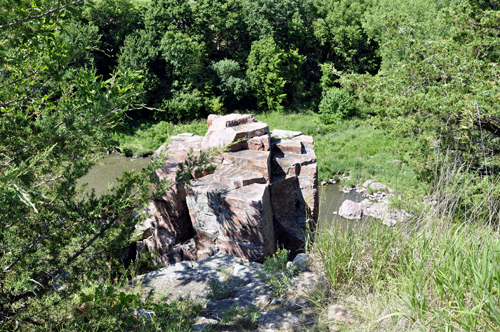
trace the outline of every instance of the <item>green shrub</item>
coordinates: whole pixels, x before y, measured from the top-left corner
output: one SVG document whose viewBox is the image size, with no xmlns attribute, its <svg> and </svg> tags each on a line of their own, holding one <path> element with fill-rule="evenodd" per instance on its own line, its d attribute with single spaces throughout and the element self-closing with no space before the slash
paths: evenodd
<svg viewBox="0 0 500 332">
<path fill-rule="evenodd" d="M 304 62 L 306 57 L 298 54 L 298 50 L 289 51 L 285 51 L 278 46 L 272 38 L 267 38 L 253 43 L 247 60 L 248 64 L 247 75 L 250 85 L 256 94 L 258 105 L 261 109 L 282 112 L 284 109 L 282 104 L 288 96 L 293 97 L 299 94 L 303 86 L 300 79 L 301 75 L 301 67 Z"/>
<path fill-rule="evenodd" d="M 290 251 L 286 249 L 280 249 L 272 256 L 266 258 L 263 265 L 265 270 L 259 272 L 259 276 L 267 282 L 271 287 L 273 295 L 278 296 L 282 295 L 290 285 L 291 280 L 295 274 L 296 270 L 296 266 L 292 266 L 287 269 L 287 264 Z"/>
<path fill-rule="evenodd" d="M 221 91 L 222 99 L 225 103 L 234 103 L 243 99 L 248 92 L 248 83 L 244 76 L 239 64 L 233 60 L 225 59 L 213 64 L 212 67 L 216 73 L 219 81 L 216 87 Z"/>
<path fill-rule="evenodd" d="M 327 90 L 319 106 L 320 117 L 322 121 L 326 124 L 332 124 L 336 123 L 340 120 L 346 119 L 353 115 L 354 107 L 353 109 L 352 99 L 350 95 L 346 90 L 336 88 L 332 88 Z"/>
<path fill-rule="evenodd" d="M 67 317 L 60 325 L 57 330 L 66 331 L 170 331 L 191 331 L 191 320 L 201 312 L 201 305 L 188 301 L 165 301 L 153 298 L 151 293 L 144 298 L 137 294 L 127 293 L 120 289 L 119 285 L 114 286 L 107 283 L 102 283 L 97 286 L 93 286 L 79 293 L 75 298 L 73 303 L 74 307 L 73 314 Z"/>
<path fill-rule="evenodd" d="M 190 90 L 186 89 L 182 89 L 184 90 L 174 92 L 172 98 L 168 100 L 164 101 L 163 105 L 167 112 L 166 116 L 168 120 L 179 121 L 189 121 L 200 118 L 202 113 L 204 109 L 204 101 L 202 93 L 197 89 Z"/>
</svg>

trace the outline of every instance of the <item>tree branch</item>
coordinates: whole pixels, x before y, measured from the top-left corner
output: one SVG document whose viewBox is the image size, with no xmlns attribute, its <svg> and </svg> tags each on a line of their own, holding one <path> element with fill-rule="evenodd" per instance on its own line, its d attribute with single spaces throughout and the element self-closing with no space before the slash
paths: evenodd
<svg viewBox="0 0 500 332">
<path fill-rule="evenodd" d="M 57 7 L 39 15 L 31 16 L 3 25 L 0 25 L 0 29 L 3 29 L 14 26 L 20 23 L 32 20 L 41 18 L 48 15 L 52 14 L 58 11 L 66 8 L 81 2 L 84 0 L 76 0 L 66 5 Z"/>
</svg>

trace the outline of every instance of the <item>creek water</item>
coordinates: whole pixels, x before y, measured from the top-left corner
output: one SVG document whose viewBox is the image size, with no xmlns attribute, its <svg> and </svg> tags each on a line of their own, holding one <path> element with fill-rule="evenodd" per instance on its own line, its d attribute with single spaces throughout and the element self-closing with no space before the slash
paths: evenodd
<svg viewBox="0 0 500 332">
<path fill-rule="evenodd" d="M 96 165 L 90 170 L 88 174 L 81 178 L 78 182 L 79 186 L 87 182 L 89 183 L 84 192 L 89 193 L 93 188 L 97 196 L 99 196 L 107 192 L 108 185 L 114 186 L 117 182 L 116 178 L 122 176 L 123 171 L 131 171 L 133 170 L 137 172 L 148 165 L 149 165 L 151 157 L 139 158 L 132 158 L 121 155 L 111 154 L 102 157 Z"/>
<path fill-rule="evenodd" d="M 121 155 L 111 154 L 102 157 L 96 165 L 91 170 L 88 174 L 79 180 L 79 185 L 88 182 L 88 185 L 85 191 L 90 192 L 93 188 L 97 196 L 105 194 L 109 185 L 117 184 L 116 178 L 121 176 L 123 171 L 139 171 L 150 163 L 151 157 L 139 158 L 132 158 Z M 338 215 L 338 211 L 342 203 L 347 199 L 360 203 L 363 199 L 362 195 L 354 191 L 347 193 L 342 193 L 341 188 L 338 184 L 319 186 L 320 211 L 319 218 L 319 224 L 326 225 L 330 225 L 336 223 L 346 227 L 352 227 L 357 224 L 360 224 L 370 219 L 364 217 L 359 221 L 353 221 L 343 218 Z"/>
</svg>

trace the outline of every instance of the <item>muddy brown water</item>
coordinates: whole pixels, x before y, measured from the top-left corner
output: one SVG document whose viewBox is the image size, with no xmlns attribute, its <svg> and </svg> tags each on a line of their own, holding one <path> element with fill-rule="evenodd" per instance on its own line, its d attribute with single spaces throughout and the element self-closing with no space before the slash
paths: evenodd
<svg viewBox="0 0 500 332">
<path fill-rule="evenodd" d="M 87 175 L 79 180 L 79 185 L 88 182 L 88 185 L 85 191 L 90 192 L 93 188 L 98 196 L 107 192 L 109 184 L 111 187 L 117 183 L 116 178 L 121 176 L 123 171 L 139 171 L 150 163 L 151 157 L 139 158 L 132 158 L 121 155 L 111 154 L 112 155 L 103 156 Z M 349 199 L 360 203 L 363 199 L 362 195 L 353 191 L 349 193 L 343 193 L 339 184 L 319 186 L 320 211 L 319 218 L 319 224 L 327 224 L 339 223 L 343 226 L 351 226 L 363 223 L 371 219 L 366 218 L 356 221 L 348 220 L 339 216 L 338 211 L 344 200 Z"/>
</svg>

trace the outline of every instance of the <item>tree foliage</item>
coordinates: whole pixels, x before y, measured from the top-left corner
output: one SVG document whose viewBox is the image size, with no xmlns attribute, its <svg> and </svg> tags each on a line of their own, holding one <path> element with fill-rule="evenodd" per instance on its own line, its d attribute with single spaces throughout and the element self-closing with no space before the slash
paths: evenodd
<svg viewBox="0 0 500 332">
<path fill-rule="evenodd" d="M 268 38 L 253 43 L 251 51 L 248 58 L 248 64 L 247 75 L 250 81 L 250 85 L 256 93 L 259 107 L 274 111 L 283 111 L 282 103 L 287 96 L 286 91 L 288 85 L 293 94 L 300 93 L 301 86 L 295 83 L 300 82 L 300 70 L 301 66 L 305 60 L 304 56 L 299 55 L 297 50 L 291 51 L 284 51 L 276 44 L 272 38 Z"/>
<path fill-rule="evenodd" d="M 56 308 L 65 308 L 65 303 L 89 281 L 96 282 L 102 281 L 104 276 L 117 273 L 115 262 L 123 247 L 127 245 L 136 220 L 131 213 L 135 208 L 140 208 L 150 195 L 151 184 L 158 182 L 152 175 L 161 158 L 145 171 L 138 173 L 125 173 L 117 186 L 101 197 L 85 194 L 76 182 L 93 166 L 100 155 L 111 148 L 109 137 L 115 125 L 123 120 L 127 111 L 133 108 L 141 91 L 140 74 L 129 70 L 116 70 L 108 80 L 100 77 L 90 68 L 73 65 L 79 50 L 65 43 L 59 27 L 70 18 L 72 2 L 37 1 L 25 3 L 29 7 L 28 13 L 43 13 L 24 21 L 25 11 L 13 6 L 7 21 L 0 29 L 2 36 L 0 90 L 0 227 L 0 329 L 27 329 L 51 330 L 62 314 Z M 189 172 L 193 166 L 188 165 L 184 168 Z M 161 193 L 167 184 L 158 187 Z"/>
<path fill-rule="evenodd" d="M 431 32 L 427 38 L 416 38 L 413 31 L 419 31 L 419 24 L 401 30 L 402 23 L 393 22 L 390 27 L 394 38 L 384 46 L 394 48 L 392 55 L 384 57 L 383 69 L 376 76 L 364 75 L 348 75 L 342 78 L 342 85 L 357 95 L 361 103 L 366 105 L 377 118 L 382 126 L 389 128 L 394 134 L 415 137 L 419 143 L 420 149 L 413 150 L 412 155 L 422 162 L 422 175 L 428 177 L 433 175 L 434 161 L 427 159 L 430 155 L 429 151 L 449 149 L 474 160 L 477 168 L 487 173 L 498 166 L 497 148 L 500 135 L 498 102 L 500 95 L 498 84 L 499 71 L 497 63 L 500 25 L 498 12 L 493 10 L 477 10 L 477 6 L 469 1 L 453 10 L 442 10 L 437 18 L 448 26 L 450 37 L 446 39 L 433 39 L 436 35 Z"/>
</svg>

